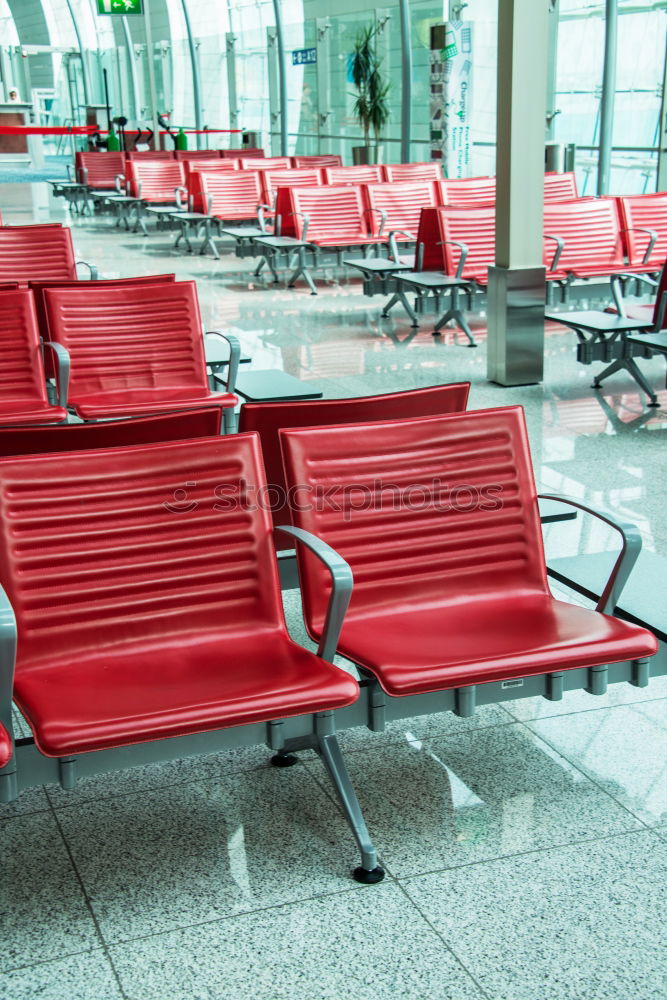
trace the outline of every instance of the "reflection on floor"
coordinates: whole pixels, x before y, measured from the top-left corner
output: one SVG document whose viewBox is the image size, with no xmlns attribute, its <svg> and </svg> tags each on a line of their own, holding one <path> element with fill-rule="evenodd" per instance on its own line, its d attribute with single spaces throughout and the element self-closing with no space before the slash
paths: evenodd
<svg viewBox="0 0 667 1000">
<path fill-rule="evenodd" d="M 391 725 L 383 735 L 355 729 L 340 739 L 388 877 L 380 887 L 359 887 L 347 877 L 355 849 L 317 760 L 308 755 L 291 771 L 274 771 L 261 747 L 84 781 L 72 793 L 51 787 L 24 795 L 16 806 L 1 807 L 3 944 L 0 997 L 61 1000 L 242 998 L 290 1000 L 409 998 L 413 1000 L 664 1000 L 667 965 L 662 926 L 667 894 L 667 680 L 654 680 L 648 689 L 614 688 L 603 698 L 573 692 L 560 703 L 529 699 L 481 709 L 471 721 L 434 715 Z M 336 272 L 318 282 L 319 296 L 266 284 L 252 275 L 253 263 L 224 253 L 220 261 L 174 254 L 167 232 L 144 238 L 115 230 L 109 219 L 72 218 L 77 256 L 96 262 L 105 276 L 170 272 L 197 279 L 206 327 L 236 332 L 258 368 L 280 368 L 338 397 L 470 379 L 472 408 L 519 403 L 525 407 L 539 486 L 611 507 L 640 525 L 646 547 L 667 556 L 666 460 L 667 392 L 660 392 L 661 410 L 647 410 L 632 380 L 620 373 L 597 394 L 589 388 L 593 371 L 576 364 L 574 337 L 561 326 L 547 329 L 544 384 L 506 390 L 485 381 L 485 319 L 472 320 L 479 347 L 470 350 L 454 330 L 434 342 L 426 316 L 415 334 L 397 309 L 387 321 L 379 317 L 382 299 L 364 299 L 357 279 Z M 0 208 L 6 223 L 66 219 L 63 201 L 52 202 L 46 185 L 0 185 Z M 547 551 L 563 555 L 611 548 L 612 535 L 585 517 L 546 529 Z M 290 629 L 305 642 L 295 591 L 285 597 Z M 641 363 L 653 385 L 664 386 L 664 360 Z"/>
</svg>

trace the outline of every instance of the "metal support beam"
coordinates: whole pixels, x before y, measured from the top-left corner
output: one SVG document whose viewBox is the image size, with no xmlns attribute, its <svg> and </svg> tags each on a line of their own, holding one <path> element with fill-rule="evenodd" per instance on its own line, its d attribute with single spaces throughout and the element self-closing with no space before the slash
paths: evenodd
<svg viewBox="0 0 667 1000">
<path fill-rule="evenodd" d="M 657 140 L 659 148 L 658 155 L 657 182 L 656 191 L 662 191 L 667 190 L 667 36 L 666 38 L 666 46 L 662 86 L 662 97 L 660 117 L 660 122 Z"/>
<path fill-rule="evenodd" d="M 74 12 L 71 0 L 66 0 L 67 5 L 72 22 L 77 41 L 78 50 L 80 54 L 82 70 L 82 79 L 84 95 L 84 101 L 86 105 L 92 104 L 91 93 L 90 78 L 87 60 L 77 19 Z"/>
<path fill-rule="evenodd" d="M 556 107 L 557 77 L 558 33 L 560 14 L 560 0 L 551 0 L 549 7 L 548 30 L 547 83 L 546 110 L 546 138 L 552 142 L 555 138 L 555 119 L 560 110 Z"/>
<path fill-rule="evenodd" d="M 149 95 L 151 122 L 151 127 L 154 133 L 153 140 L 155 150 L 160 150 L 160 127 L 158 121 L 157 96 L 154 63 L 152 29 L 150 8 L 151 0 L 143 0 L 144 22 L 146 45 L 147 68 L 149 85 Z"/>
<path fill-rule="evenodd" d="M 546 99 L 546 66 L 548 45 L 548 4 L 533 0 L 499 0 L 498 31 L 496 250 L 496 266 L 489 269 L 487 374 L 490 379 L 504 386 L 540 382 L 543 374 L 545 271 L 543 264 L 543 190 Z"/>
<path fill-rule="evenodd" d="M 605 0 L 605 39 L 604 62 L 600 111 L 600 132 L 597 192 L 598 196 L 609 193 L 610 188 L 611 156 L 613 141 L 613 123 L 616 83 L 617 36 L 618 30 L 618 0 Z"/>
<path fill-rule="evenodd" d="M 228 90 L 229 112 L 229 127 L 233 130 L 239 128 L 239 114 L 236 79 L 236 37 L 232 32 L 226 34 L 226 55 Z M 236 148 L 239 137 L 235 134 L 230 135 L 230 148 Z"/>
<path fill-rule="evenodd" d="M 330 63 L 330 33 L 331 23 L 328 18 L 317 18 L 316 23 L 316 33 L 317 61 L 316 65 L 317 85 L 317 114 L 318 152 L 324 154 L 334 152 L 330 139 L 324 137 L 330 132 L 331 110 Z"/>
<path fill-rule="evenodd" d="M 133 116 L 138 119 L 140 111 L 140 105 L 139 88 L 134 48 L 127 17 L 123 16 L 121 19 L 123 34 L 127 50 L 127 56 L 129 68 L 131 88 L 131 93 L 133 105 Z M 129 109 L 124 111 L 125 117 L 130 117 Z M 122 79 L 122 74 L 119 73 L 119 79 Z"/>
<path fill-rule="evenodd" d="M 280 141 L 280 156 L 288 156 L 288 117 L 287 82 L 281 0 L 273 0 L 275 19 L 278 64 L 279 68 L 279 98 L 281 122 Z"/>
<path fill-rule="evenodd" d="M 202 128 L 202 114 L 201 93 L 200 74 L 197 47 L 193 34 L 186 0 L 181 0 L 181 3 L 188 42 L 191 66 L 193 89 L 194 116 L 195 126 L 198 130 Z"/>
<path fill-rule="evenodd" d="M 410 145 L 412 126 L 412 58 L 411 21 L 410 0 L 399 0 L 401 36 L 402 66 L 401 115 L 401 162 L 406 163 L 411 162 Z"/>
</svg>

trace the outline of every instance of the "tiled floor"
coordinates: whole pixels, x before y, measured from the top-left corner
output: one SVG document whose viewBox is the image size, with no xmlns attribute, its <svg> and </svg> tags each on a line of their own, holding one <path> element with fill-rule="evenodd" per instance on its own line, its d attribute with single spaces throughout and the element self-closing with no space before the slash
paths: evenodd
<svg viewBox="0 0 667 1000">
<path fill-rule="evenodd" d="M 436 715 L 393 724 L 381 735 L 359 730 L 342 733 L 341 745 L 388 875 L 383 885 L 362 888 L 348 878 L 356 851 L 319 761 L 309 754 L 291 771 L 267 766 L 268 750 L 255 748 L 82 781 L 74 792 L 34 790 L 1 811 L 2 839 L 0 998 L 15 1000 L 218 1000 L 338 1000 L 347 995 L 366 1000 L 401 997 L 410 1000 L 663 1000 L 667 992 L 667 680 L 658 677 L 646 690 L 616 686 L 603 699 L 574 691 L 558 704 L 535 698 L 482 708 L 472 720 Z M 319 285 L 320 294 L 269 286 L 252 277 L 252 261 L 178 256 L 167 233 L 145 239 L 111 229 L 109 220 L 73 219 L 78 256 L 94 261 L 106 276 L 170 271 L 197 279 L 206 326 L 236 332 L 258 368 L 278 367 L 316 384 L 329 396 L 357 395 L 469 378 L 472 407 L 524 404 L 539 484 L 617 510 L 640 525 L 646 548 L 667 556 L 667 393 L 661 392 L 662 410 L 646 411 L 632 382 L 619 374 L 599 397 L 589 389 L 592 371 L 576 364 L 573 335 L 555 327 L 548 330 L 544 385 L 505 390 L 485 382 L 484 320 L 473 323 L 481 345 L 470 351 L 452 331 L 435 344 L 425 321 L 415 337 L 400 314 L 380 320 L 381 299 L 364 299 L 356 279 L 329 274 Z M 0 185 L 0 209 L 7 223 L 63 218 L 63 202 L 52 202 L 45 185 Z M 610 548 L 613 535 L 585 518 L 545 529 L 551 555 Z M 294 635 L 302 637 L 296 593 L 289 592 L 285 604 Z M 664 386 L 664 361 L 642 362 L 653 384 Z"/>
</svg>

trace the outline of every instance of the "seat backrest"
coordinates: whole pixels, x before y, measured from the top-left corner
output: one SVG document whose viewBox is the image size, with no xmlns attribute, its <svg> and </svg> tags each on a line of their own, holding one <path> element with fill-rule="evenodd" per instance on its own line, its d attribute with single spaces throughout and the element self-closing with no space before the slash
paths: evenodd
<svg viewBox="0 0 667 1000">
<path fill-rule="evenodd" d="M 11 400 L 32 401 L 42 404 L 48 403 L 47 390 L 32 292 L 26 289 L 0 291 L 0 400 L 6 402 Z"/>
<path fill-rule="evenodd" d="M 261 157 L 261 163 L 257 162 L 257 157 L 248 158 L 243 154 L 240 158 L 240 169 L 262 170 L 267 169 L 291 169 L 291 161 L 290 157 Z"/>
<path fill-rule="evenodd" d="M 259 172 L 248 170 L 218 172 L 195 171 L 190 174 L 188 180 L 188 192 L 192 199 L 193 211 L 206 212 L 210 200 L 211 214 L 222 219 L 256 218 L 258 206 L 263 202 L 261 181 Z"/>
<path fill-rule="evenodd" d="M 433 207 L 439 205 L 440 192 L 437 183 L 432 180 L 416 181 L 401 183 L 385 183 L 365 186 L 365 191 L 369 210 L 373 213 L 374 225 L 379 226 L 384 216 L 383 232 L 387 233 L 392 230 L 406 230 L 417 234 L 421 211 L 425 207 Z"/>
<path fill-rule="evenodd" d="M 287 498 L 287 488 L 280 449 L 279 431 L 284 428 L 348 424 L 381 420 L 396 420 L 414 417 L 458 412 L 466 409 L 470 385 L 466 382 L 391 393 L 378 396 L 294 402 L 273 402 L 258 404 L 245 403 L 241 408 L 239 426 L 240 431 L 255 431 L 259 434 L 270 493 L 273 518 L 276 525 L 291 523 L 290 508 Z M 275 540 L 277 548 L 294 548 L 290 540 L 278 535 Z"/>
<path fill-rule="evenodd" d="M 649 194 L 626 196 L 619 199 L 619 204 L 629 266 L 633 269 L 640 269 L 644 271 L 658 271 L 667 255 L 667 191 Z M 658 236 L 648 261 L 644 264 L 644 257 L 651 238 L 649 233 L 638 230 L 650 230 Z"/>
<path fill-rule="evenodd" d="M 272 169 L 261 171 L 264 198 L 267 204 L 272 204 L 278 188 L 282 186 L 312 187 L 322 185 L 321 170 L 316 168 L 293 168 L 289 170 L 276 170 Z"/>
<path fill-rule="evenodd" d="M 203 159 L 193 158 L 183 161 L 186 178 L 194 171 L 207 172 L 227 172 L 236 170 L 236 160 L 226 159 L 221 158 L 215 159 Z"/>
<path fill-rule="evenodd" d="M 169 414 L 89 423 L 36 427 L 0 427 L 0 456 L 44 454 L 56 452 L 67 452 L 152 443 L 212 436 L 220 433 L 222 410 L 218 407 L 192 410 Z"/>
<path fill-rule="evenodd" d="M 203 338 L 195 281 L 110 287 L 110 282 L 86 283 L 86 288 L 46 289 L 44 293 L 46 316 L 51 339 L 60 343 L 69 351 L 71 360 L 70 398 L 74 401 L 83 396 L 102 392 L 149 388 L 176 387 L 208 390 Z"/>
<path fill-rule="evenodd" d="M 440 163 L 435 161 L 426 162 L 399 164 L 384 165 L 383 169 L 386 181 L 391 182 L 406 182 L 427 180 L 442 181 L 442 169 Z"/>
<path fill-rule="evenodd" d="M 172 160 L 157 160 L 129 161 L 126 166 L 126 175 L 128 183 L 129 194 L 133 197 L 141 197 L 142 200 L 159 203 L 172 203 L 175 199 L 175 188 L 185 186 L 185 171 L 183 162 Z"/>
<path fill-rule="evenodd" d="M 124 174 L 126 161 L 125 154 L 121 152 L 84 152 L 75 153 L 76 176 L 80 183 L 84 183 L 92 188 L 101 190 L 114 189 L 117 175 Z"/>
<path fill-rule="evenodd" d="M 28 226 L 0 226 L 0 282 L 15 281 L 24 286 L 31 280 L 75 280 L 77 276 L 70 228 L 55 224 Z"/>
<path fill-rule="evenodd" d="M 496 191 L 496 178 L 492 175 L 472 178 L 446 178 L 441 181 L 442 197 L 442 203 L 447 206 L 462 207 L 473 207 L 495 205 Z"/>
<path fill-rule="evenodd" d="M 578 192 L 575 172 L 569 172 L 559 173 L 553 172 L 547 172 L 544 177 L 544 202 L 553 201 L 572 200 L 578 198 Z"/>
<path fill-rule="evenodd" d="M 329 185 L 351 185 L 381 183 L 383 179 L 383 168 L 379 165 L 363 165 L 357 166 L 325 167 L 323 172 L 325 183 Z"/>
<path fill-rule="evenodd" d="M 661 269 L 653 312 L 653 320 L 654 326 L 659 329 L 667 329 L 667 260 L 665 260 Z M 662 308 L 663 299 L 665 304 L 661 321 L 660 313 Z"/>
<path fill-rule="evenodd" d="M 146 150 L 142 151 L 136 150 L 130 150 L 125 154 L 128 159 L 133 161 L 164 160 L 175 160 L 175 152 L 172 150 Z"/>
<path fill-rule="evenodd" d="M 342 156 L 335 154 L 322 154 L 324 155 L 301 156 L 292 156 L 292 164 L 294 168 L 318 168 L 342 166 Z"/>
<path fill-rule="evenodd" d="M 624 267 L 624 250 L 616 198 L 604 198 L 579 199 L 566 202 L 547 202 L 544 206 L 544 234 L 564 239 L 565 244 L 557 265 L 557 272 L 579 271 L 591 267 L 611 273 Z M 545 241 L 545 262 L 552 260 L 557 245 L 550 239 Z"/>
<path fill-rule="evenodd" d="M 474 279 L 485 284 L 488 277 L 488 267 L 495 264 L 495 205 L 488 205 L 484 207 L 470 208 L 444 208 L 441 214 L 442 223 L 443 250 L 446 274 L 455 275 L 460 257 L 459 247 L 450 245 L 452 240 L 463 243 L 468 247 L 468 253 L 461 277 Z"/>
<path fill-rule="evenodd" d="M 344 245 L 347 238 L 354 239 L 364 235 L 372 235 L 373 224 L 365 207 L 361 188 L 352 186 L 334 187 L 323 186 L 314 188 L 293 188 L 291 194 L 295 212 L 295 226 L 297 237 L 302 238 L 304 230 L 304 216 L 308 215 L 308 226 L 306 237 L 307 241 L 330 240 L 335 239 L 338 245 Z"/>
<path fill-rule="evenodd" d="M 87 656 L 104 668 L 103 652 L 181 646 L 186 670 L 188 643 L 235 635 L 240 641 L 239 660 L 218 663 L 219 670 L 236 671 L 243 668 L 243 638 L 285 630 L 269 516 L 256 497 L 264 482 L 259 443 L 255 435 L 228 435 L 191 440 L 82 452 L 0 459 L 0 501 L 4 514 L 0 527 L 0 580 L 15 610 L 19 637 L 16 672 L 43 662 L 64 667 Z M 14 532 L 30 527 L 30 537 L 17 546 Z M 188 503 L 178 501 L 183 492 L 188 493 Z"/>
<path fill-rule="evenodd" d="M 324 538 L 350 563 L 355 581 L 349 616 L 357 617 L 376 611 L 460 603 L 497 597 L 499 602 L 511 601 L 513 595 L 548 594 L 540 525 L 528 440 L 522 408 L 511 407 L 408 420 L 280 431 L 287 483 L 301 488 L 292 513 L 294 524 Z M 326 579 L 311 559 L 299 552 L 306 621 L 313 634 L 320 632 L 325 610 Z"/>
<path fill-rule="evenodd" d="M 224 158 L 238 159 L 242 157 L 255 159 L 260 158 L 265 158 L 265 154 L 263 149 L 255 147 L 245 147 L 242 149 L 226 149 L 220 150 L 221 156 Z"/>
<path fill-rule="evenodd" d="M 180 161 L 197 160 L 221 160 L 221 154 L 219 150 L 200 150 L 195 149 L 191 150 L 175 150 L 174 155 L 175 159 Z"/>
</svg>

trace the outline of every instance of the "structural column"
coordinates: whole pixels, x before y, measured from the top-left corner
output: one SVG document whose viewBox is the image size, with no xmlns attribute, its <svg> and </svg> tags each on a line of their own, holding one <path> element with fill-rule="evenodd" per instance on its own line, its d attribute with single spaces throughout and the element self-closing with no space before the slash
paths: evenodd
<svg viewBox="0 0 667 1000">
<path fill-rule="evenodd" d="M 618 24 L 618 0 L 605 0 L 605 42 L 602 90 L 600 109 L 600 133 L 597 194 L 600 196 L 609 193 L 611 169 L 611 156 L 613 140 L 613 125 L 616 83 L 617 34 Z"/>
<path fill-rule="evenodd" d="M 496 265 L 489 269 L 488 304 L 488 346 L 487 373 L 490 380 L 509 386 L 539 382 L 543 375 L 545 272 L 543 261 L 543 193 L 549 0 L 498 0 L 498 74 L 496 167 L 497 183 L 496 206 Z"/>
</svg>

